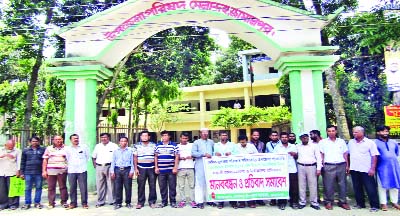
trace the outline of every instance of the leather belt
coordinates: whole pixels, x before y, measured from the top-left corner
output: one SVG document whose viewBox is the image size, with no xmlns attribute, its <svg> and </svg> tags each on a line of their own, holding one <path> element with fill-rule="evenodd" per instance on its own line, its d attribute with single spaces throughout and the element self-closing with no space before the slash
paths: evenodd
<svg viewBox="0 0 400 216">
<path fill-rule="evenodd" d="M 300 162 L 296 163 L 302 166 L 316 166 L 317 164 L 318 163 L 308 164 L 298 163 Z"/>
<path fill-rule="evenodd" d="M 323 163 L 326 165 L 342 165 L 346 163 L 347 162 L 342 162 L 338 163 Z"/>
<path fill-rule="evenodd" d="M 127 167 L 115 167 L 116 169 L 123 170 L 130 169 L 132 167 L 129 166 Z"/>
<path fill-rule="evenodd" d="M 96 163 L 96 166 L 110 166 L 112 164 L 110 163 L 100 164 Z"/>
</svg>

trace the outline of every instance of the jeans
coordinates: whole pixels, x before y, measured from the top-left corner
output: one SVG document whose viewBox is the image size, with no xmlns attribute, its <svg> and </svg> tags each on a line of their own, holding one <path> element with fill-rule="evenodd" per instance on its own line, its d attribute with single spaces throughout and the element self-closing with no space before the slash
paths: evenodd
<svg viewBox="0 0 400 216">
<path fill-rule="evenodd" d="M 168 203 L 168 194 L 169 196 L 169 200 L 171 204 L 176 204 L 176 188 L 177 176 L 171 172 L 166 172 L 168 173 L 160 173 L 158 177 L 159 186 L 162 200 L 162 204 L 167 205 Z"/>
<path fill-rule="evenodd" d="M 351 172 L 350 172 L 352 180 L 355 197 L 357 205 L 365 209 L 364 188 L 366 190 L 371 208 L 378 208 L 379 210 L 379 202 L 377 189 L 377 185 L 373 176 L 369 176 L 368 173 L 355 171 L 351 170 Z"/>
<path fill-rule="evenodd" d="M 146 182 L 147 181 L 148 181 L 149 187 L 149 194 L 148 201 L 149 205 L 154 204 L 155 204 L 157 199 L 156 188 L 156 175 L 154 171 L 154 168 L 142 168 L 138 167 L 139 172 L 139 176 L 137 177 L 138 189 L 138 204 L 142 205 L 143 206 L 146 200 L 145 190 Z"/>
<path fill-rule="evenodd" d="M 25 204 L 29 205 L 33 203 L 32 202 L 31 196 L 32 192 L 33 184 L 35 185 L 35 191 L 34 204 L 39 203 L 41 202 L 42 186 L 43 179 L 41 175 L 39 174 L 35 174 L 37 175 L 25 175 L 25 182 L 26 186 L 25 187 Z"/>
</svg>

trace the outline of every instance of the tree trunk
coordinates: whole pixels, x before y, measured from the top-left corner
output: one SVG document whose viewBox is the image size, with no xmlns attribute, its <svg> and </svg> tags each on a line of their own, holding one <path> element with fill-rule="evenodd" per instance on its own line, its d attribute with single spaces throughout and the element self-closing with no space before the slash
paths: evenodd
<svg viewBox="0 0 400 216">
<path fill-rule="evenodd" d="M 24 128 L 21 139 L 21 148 L 24 148 L 28 140 L 29 133 L 31 126 L 31 119 L 33 108 L 33 100 L 35 92 L 35 89 L 39 74 L 40 67 L 42 66 L 43 61 L 43 57 L 44 45 L 46 37 L 45 31 L 42 36 L 38 42 L 38 49 L 36 55 L 35 62 L 32 68 L 31 75 L 28 86 L 26 101 L 26 106 L 25 110 L 23 128 Z M 44 24 L 47 25 L 51 22 L 53 15 L 53 9 L 56 1 L 52 1 L 51 5 L 46 9 L 46 18 Z"/>
<path fill-rule="evenodd" d="M 114 75 L 109 85 L 105 90 L 104 92 L 98 100 L 97 107 L 97 123 L 98 125 L 99 121 L 101 115 L 101 111 L 105 101 L 108 95 L 112 90 L 115 86 L 115 84 L 120 73 L 128 60 L 132 53 L 136 52 L 140 49 L 142 44 L 139 45 L 139 46 L 134 49 L 128 54 L 124 57 L 124 58 L 118 65 L 114 73 Z"/>
<path fill-rule="evenodd" d="M 129 106 L 128 123 L 128 136 L 131 140 L 132 136 L 131 136 L 132 134 L 132 112 L 133 96 L 133 89 L 130 84 L 130 93 Z"/>
<path fill-rule="evenodd" d="M 326 70 L 325 71 L 326 78 L 329 90 L 330 96 L 331 94 L 333 106 L 337 122 L 337 125 L 339 136 L 346 140 L 348 140 L 351 138 L 346 118 L 344 107 L 344 103 L 340 94 L 336 81 L 336 73 L 331 67 Z"/>
<path fill-rule="evenodd" d="M 337 119 L 337 125 L 339 136 L 347 140 L 350 140 L 350 135 L 345 112 L 343 100 L 337 87 L 336 82 L 336 75 L 334 69 L 333 71 L 333 66 L 325 70 L 325 74 L 328 84 L 330 94 L 332 98 L 335 115 Z M 315 0 L 311 2 L 313 2 L 313 6 L 317 15 L 323 15 L 322 12 L 321 0 Z M 321 42 L 323 46 L 329 46 L 329 39 L 327 33 L 321 30 Z"/>
</svg>

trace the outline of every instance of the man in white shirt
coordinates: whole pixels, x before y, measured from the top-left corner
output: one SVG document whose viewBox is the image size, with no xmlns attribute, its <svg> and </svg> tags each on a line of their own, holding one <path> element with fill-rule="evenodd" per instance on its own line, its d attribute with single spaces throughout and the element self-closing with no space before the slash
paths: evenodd
<svg viewBox="0 0 400 216">
<path fill-rule="evenodd" d="M 189 138 L 189 134 L 187 132 L 183 132 L 180 136 L 180 144 L 178 144 L 179 156 L 178 174 L 177 175 L 178 181 L 178 185 L 179 193 L 181 201 L 177 206 L 181 208 L 186 205 L 186 198 L 185 191 L 189 191 L 190 204 L 193 209 L 197 207 L 195 200 L 195 196 L 194 192 L 195 188 L 194 169 L 194 162 L 193 158 L 191 154 L 193 144 L 188 142 Z M 187 180 L 187 185 L 185 184 Z"/>
<path fill-rule="evenodd" d="M 226 156 L 230 156 L 234 150 L 235 146 L 235 144 L 229 141 L 229 137 L 227 132 L 225 131 L 220 131 L 219 135 L 220 141 L 214 145 L 214 151 L 213 155 L 216 156 L 222 156 L 222 157 Z M 222 209 L 224 206 L 224 202 L 218 202 L 217 207 L 218 209 Z"/>
<path fill-rule="evenodd" d="M 353 133 L 354 139 L 350 140 L 348 145 L 350 157 L 350 170 L 356 202 L 357 203 L 356 208 L 365 208 L 364 189 L 366 190 L 371 208 L 370 209 L 371 212 L 377 212 L 379 209 L 379 202 L 378 198 L 377 185 L 374 176 L 375 176 L 377 161 L 377 157 L 379 154 L 376 144 L 371 140 L 364 136 L 365 132 L 364 128 L 360 126 L 353 127 Z"/>
<path fill-rule="evenodd" d="M 67 209 L 67 210 L 77 208 L 77 187 L 79 183 L 79 191 L 80 189 L 82 207 L 85 209 L 89 209 L 88 202 L 87 177 L 87 163 L 90 157 L 89 150 L 86 145 L 80 145 L 79 140 L 79 136 L 76 134 L 71 134 L 70 139 L 72 146 L 68 146 L 66 149 L 66 155 L 68 166 L 68 179 L 70 191 L 70 196 L 71 202 Z"/>
<path fill-rule="evenodd" d="M 248 154 L 257 154 L 258 152 L 257 148 L 252 144 L 248 143 L 248 137 L 244 135 L 240 135 L 238 138 L 239 143 L 237 144 L 235 149 L 233 153 L 233 155 Z M 233 208 L 245 208 L 245 202 L 243 201 L 238 201 L 239 205 L 237 206 L 235 201 L 232 201 L 230 202 Z M 248 206 L 251 208 L 256 208 L 256 204 L 255 201 L 247 201 Z"/>
<path fill-rule="evenodd" d="M 297 148 L 295 144 L 290 144 L 289 142 L 288 133 L 284 132 L 283 131 L 280 135 L 281 144 L 275 147 L 273 154 L 274 153 L 281 153 L 288 154 L 288 160 L 289 182 L 289 189 L 290 205 L 293 209 L 297 209 L 298 205 L 299 197 L 298 178 L 296 162 L 297 156 Z M 279 209 L 284 210 L 288 201 L 285 199 L 280 199 L 282 200 L 278 200 L 278 205 Z"/>
<path fill-rule="evenodd" d="M 106 197 L 111 206 L 114 202 L 114 181 L 111 180 L 110 173 L 110 169 L 113 153 L 117 148 L 118 150 L 118 145 L 110 141 L 110 133 L 101 133 L 100 135 L 101 143 L 97 144 L 94 149 L 92 155 L 92 159 L 93 165 L 96 170 L 96 181 L 97 195 L 98 197 L 96 207 L 100 207 L 105 205 Z"/>
<path fill-rule="evenodd" d="M 300 199 L 298 208 L 301 209 L 306 206 L 306 193 L 307 185 L 310 193 L 310 197 L 311 207 L 317 210 L 320 210 L 317 194 L 317 177 L 321 174 L 322 162 L 319 146 L 315 144 L 309 142 L 309 135 L 306 133 L 300 133 L 300 139 L 303 144 L 297 145 L 298 155 L 298 161 L 297 159 L 298 169 L 299 193 Z"/>
<path fill-rule="evenodd" d="M 325 208 L 329 210 L 333 210 L 335 182 L 338 184 L 339 192 L 339 201 L 338 205 L 344 209 L 350 210 L 350 206 L 347 204 L 346 195 L 347 188 L 346 187 L 346 173 L 348 173 L 349 168 L 348 153 L 348 149 L 346 144 L 344 140 L 337 137 L 337 133 L 336 126 L 330 124 L 327 128 L 327 132 L 328 138 L 321 140 L 320 145 L 320 151 L 321 151 L 324 168 L 323 180 L 324 186 Z"/>
</svg>

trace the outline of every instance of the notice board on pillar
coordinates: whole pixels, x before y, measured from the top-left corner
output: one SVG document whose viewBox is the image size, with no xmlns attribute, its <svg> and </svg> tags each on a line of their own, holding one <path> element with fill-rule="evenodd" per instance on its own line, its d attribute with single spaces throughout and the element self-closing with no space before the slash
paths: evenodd
<svg viewBox="0 0 400 216">
<path fill-rule="evenodd" d="M 390 135 L 400 135 L 400 106 L 386 106 L 384 107 L 385 119 L 385 125 L 389 126 L 390 128 Z"/>
<path fill-rule="evenodd" d="M 288 159 L 287 154 L 277 154 L 268 153 L 264 154 L 257 154 L 237 155 L 225 157 L 221 157 L 203 158 L 206 178 L 207 194 L 207 201 L 243 201 L 254 200 L 277 199 L 288 199 L 289 197 Z"/>
</svg>

